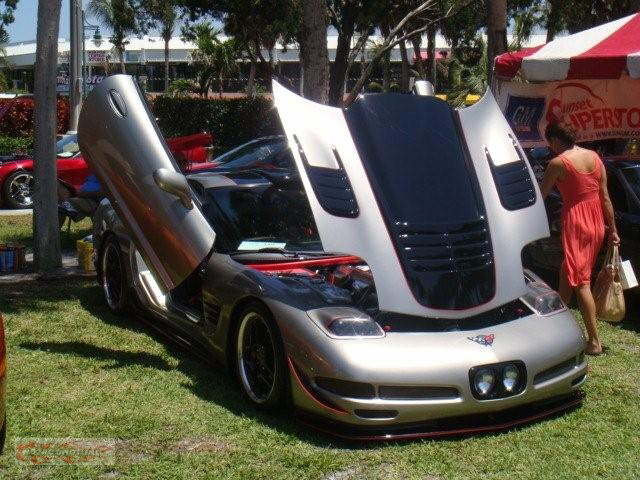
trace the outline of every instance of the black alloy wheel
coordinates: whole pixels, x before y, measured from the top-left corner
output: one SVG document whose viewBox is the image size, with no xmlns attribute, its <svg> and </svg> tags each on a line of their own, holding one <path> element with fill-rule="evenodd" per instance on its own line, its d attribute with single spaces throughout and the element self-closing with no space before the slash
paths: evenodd
<svg viewBox="0 0 640 480">
<path fill-rule="evenodd" d="M 284 406 L 288 398 L 288 372 L 286 367 L 283 347 L 279 332 L 268 310 L 261 305 L 256 303 L 244 309 L 241 315 L 236 340 L 236 362 L 237 374 L 244 393 L 252 403 L 261 408 L 272 409 Z"/>
<path fill-rule="evenodd" d="M 110 237 L 105 242 L 101 250 L 100 261 L 100 278 L 105 298 L 109 307 L 114 313 L 121 314 L 125 313 L 128 309 L 130 304 L 129 299 L 129 288 L 124 261 L 124 256 L 115 237 Z"/>
</svg>

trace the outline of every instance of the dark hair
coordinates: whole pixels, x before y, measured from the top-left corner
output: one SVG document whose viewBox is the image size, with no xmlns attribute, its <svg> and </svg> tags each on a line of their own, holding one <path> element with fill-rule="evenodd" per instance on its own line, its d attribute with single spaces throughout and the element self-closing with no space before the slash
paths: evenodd
<svg viewBox="0 0 640 480">
<path fill-rule="evenodd" d="M 572 146 L 576 143 L 575 133 L 567 127 L 562 126 L 557 123 L 551 123 L 546 126 L 545 132 L 545 138 L 547 139 L 554 138 L 562 142 Z"/>
</svg>

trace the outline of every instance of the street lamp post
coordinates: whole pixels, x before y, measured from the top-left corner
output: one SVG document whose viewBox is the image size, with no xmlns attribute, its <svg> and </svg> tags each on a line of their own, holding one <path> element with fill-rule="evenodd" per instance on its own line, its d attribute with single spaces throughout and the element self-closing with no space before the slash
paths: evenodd
<svg viewBox="0 0 640 480">
<path fill-rule="evenodd" d="M 82 7 L 81 0 L 70 0 L 70 57 L 69 61 L 70 71 L 70 84 L 69 89 L 71 113 L 69 130 L 77 131 L 82 98 L 82 92 L 83 88 L 82 81 L 82 47 L 81 42 L 84 43 L 84 35 Z"/>
</svg>

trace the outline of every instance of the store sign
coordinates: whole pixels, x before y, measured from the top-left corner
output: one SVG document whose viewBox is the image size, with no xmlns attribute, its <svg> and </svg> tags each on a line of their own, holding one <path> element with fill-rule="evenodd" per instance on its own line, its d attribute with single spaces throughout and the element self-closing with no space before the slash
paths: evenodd
<svg viewBox="0 0 640 480">
<path fill-rule="evenodd" d="M 57 76 L 56 81 L 56 90 L 58 93 L 67 94 L 69 93 L 70 77 L 65 73 L 67 72 L 62 72 Z M 92 75 L 85 78 L 85 92 L 91 91 L 95 85 L 99 84 L 105 77 L 104 75 Z"/>
<path fill-rule="evenodd" d="M 87 57 L 87 61 L 88 63 L 92 63 L 101 64 L 106 62 L 106 52 L 104 51 L 87 51 L 86 53 Z"/>
<path fill-rule="evenodd" d="M 521 84 L 513 82 L 501 83 L 498 87 L 498 100 L 505 115 L 515 133 L 524 147 L 542 146 L 546 144 L 542 134 L 549 123 L 555 122 L 568 127 L 575 133 L 578 141 L 589 141 L 616 138 L 640 138 L 640 80 L 625 77 L 617 80 L 594 80 L 553 82 L 542 84 Z"/>
</svg>

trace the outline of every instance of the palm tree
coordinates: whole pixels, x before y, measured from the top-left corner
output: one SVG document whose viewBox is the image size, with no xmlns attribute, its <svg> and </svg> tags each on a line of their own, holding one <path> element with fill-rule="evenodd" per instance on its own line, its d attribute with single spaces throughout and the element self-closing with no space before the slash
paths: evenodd
<svg viewBox="0 0 640 480">
<path fill-rule="evenodd" d="M 124 57 L 125 45 L 127 44 L 126 37 L 137 32 L 139 29 L 136 20 L 135 11 L 129 0 L 90 0 L 88 6 L 89 12 L 99 21 L 110 29 L 112 33 L 110 40 L 118 54 L 122 73 L 126 73 L 124 61 Z"/>
<path fill-rule="evenodd" d="M 164 42 L 164 62 L 165 66 L 164 73 L 164 91 L 167 92 L 169 88 L 169 43 L 172 37 L 177 21 L 177 5 L 175 0 L 152 0 L 148 8 L 151 18 L 159 24 L 160 30 L 160 34 Z"/>
<path fill-rule="evenodd" d="M 200 65 L 200 85 L 202 94 L 206 94 L 214 77 L 218 79 L 219 93 L 221 99 L 223 95 L 224 78 L 229 76 L 234 72 L 238 70 L 237 60 L 239 59 L 241 50 L 240 46 L 236 40 L 232 38 L 222 41 L 218 39 L 219 31 L 213 28 L 210 23 L 202 23 L 194 27 L 194 33 L 196 49 L 192 54 L 194 61 Z"/>
</svg>

